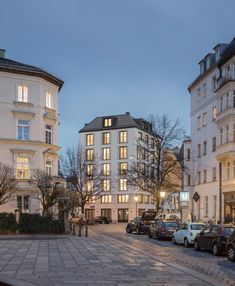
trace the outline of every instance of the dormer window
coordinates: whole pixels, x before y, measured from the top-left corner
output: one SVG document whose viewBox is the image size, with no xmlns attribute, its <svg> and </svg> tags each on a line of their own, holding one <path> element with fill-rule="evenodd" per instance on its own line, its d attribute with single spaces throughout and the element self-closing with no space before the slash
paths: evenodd
<svg viewBox="0 0 235 286">
<path fill-rule="evenodd" d="M 104 121 L 104 127 L 108 127 L 112 126 L 112 119 L 110 118 L 105 118 Z"/>
<path fill-rule="evenodd" d="M 19 86 L 18 87 L 18 99 L 16 99 L 20 102 L 28 102 L 28 87 L 21 85 Z"/>
<path fill-rule="evenodd" d="M 51 108 L 53 108 L 53 98 L 51 93 L 47 92 L 46 95 L 46 107 Z"/>
<path fill-rule="evenodd" d="M 203 60 L 199 63 L 200 65 L 200 74 L 202 75 L 205 71 L 205 61 Z"/>
</svg>

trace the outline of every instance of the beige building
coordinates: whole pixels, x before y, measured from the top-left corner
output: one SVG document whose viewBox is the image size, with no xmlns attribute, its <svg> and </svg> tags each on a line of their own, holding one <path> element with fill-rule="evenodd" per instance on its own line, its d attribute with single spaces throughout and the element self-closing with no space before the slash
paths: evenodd
<svg viewBox="0 0 235 286">
<path fill-rule="evenodd" d="M 40 206 L 38 201 L 34 199 L 34 193 L 29 184 L 30 175 L 34 169 L 43 169 L 55 176 L 58 175 L 58 153 L 59 149 L 58 142 L 58 94 L 64 82 L 40 68 L 27 65 L 14 61 L 5 58 L 5 50 L 0 50 L 0 162 L 13 167 L 18 181 L 17 192 L 16 197 L 4 205 L 0 206 L 0 212 L 7 211 L 13 211 L 17 208 L 33 213 L 40 211 Z"/>
</svg>

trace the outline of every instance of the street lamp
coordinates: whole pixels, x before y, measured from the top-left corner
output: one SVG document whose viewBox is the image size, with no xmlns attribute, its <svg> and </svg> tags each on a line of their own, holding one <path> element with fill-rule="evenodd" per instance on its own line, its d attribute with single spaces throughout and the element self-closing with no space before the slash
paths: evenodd
<svg viewBox="0 0 235 286">
<path fill-rule="evenodd" d="M 134 200 L 136 203 L 136 217 L 137 215 L 137 208 L 138 200 L 138 196 L 136 195 L 134 196 Z"/>
<path fill-rule="evenodd" d="M 160 207 L 163 208 L 162 203 L 166 195 L 166 192 L 164 191 L 160 191 Z"/>
</svg>

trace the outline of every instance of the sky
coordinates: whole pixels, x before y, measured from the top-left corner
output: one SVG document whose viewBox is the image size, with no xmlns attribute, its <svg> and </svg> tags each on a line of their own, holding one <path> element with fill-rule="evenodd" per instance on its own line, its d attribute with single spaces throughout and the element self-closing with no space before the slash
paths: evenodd
<svg viewBox="0 0 235 286">
<path fill-rule="evenodd" d="M 65 81 L 59 96 L 60 129 L 59 142 L 63 152 L 69 147 L 76 145 L 78 140 L 78 131 L 87 123 L 96 117 L 130 112 L 133 117 L 141 117 L 146 118 L 151 114 L 159 114 L 168 113 L 172 121 L 179 117 L 187 135 L 190 135 L 190 96 L 187 88 L 199 73 L 198 63 L 207 53 L 212 52 L 214 46 L 218 43 L 226 43 L 231 41 L 235 35 L 234 20 L 235 0 L 153 0 L 4 0 L 0 0 L 0 48 L 6 49 L 6 57 L 23 63 L 41 67 Z"/>
</svg>

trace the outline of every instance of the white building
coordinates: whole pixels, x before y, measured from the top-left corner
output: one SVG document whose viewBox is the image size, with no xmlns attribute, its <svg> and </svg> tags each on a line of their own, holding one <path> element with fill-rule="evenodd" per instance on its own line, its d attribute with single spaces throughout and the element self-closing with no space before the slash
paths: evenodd
<svg viewBox="0 0 235 286">
<path fill-rule="evenodd" d="M 101 165 L 103 176 L 103 193 L 101 198 L 86 206 L 85 211 L 85 216 L 89 219 L 99 216 L 104 216 L 112 218 L 112 221 L 124 222 L 134 218 L 137 215 L 141 215 L 144 210 L 155 209 L 155 205 L 151 195 L 146 192 L 138 190 L 127 184 L 126 173 L 127 168 L 131 166 L 132 162 L 138 160 L 137 144 L 137 140 L 141 140 L 145 144 L 150 144 L 153 135 L 151 123 L 141 118 L 133 118 L 129 113 L 117 115 L 98 117 L 87 124 L 80 131 L 80 142 L 85 148 L 87 156 L 87 160 L 92 162 L 92 158 L 91 154 L 95 154 Z M 134 199 L 138 196 L 138 202 Z"/>
<path fill-rule="evenodd" d="M 200 74 L 189 87 L 191 98 L 191 136 L 192 140 L 191 147 L 192 169 L 193 167 L 192 184 L 195 191 L 201 196 L 197 203 L 195 202 L 193 207 L 196 218 L 205 221 L 211 220 L 216 221 L 227 222 L 232 221 L 235 217 L 235 39 L 229 44 L 219 44 L 215 46 L 214 52 L 207 55 L 199 62 L 200 68 Z"/>
<path fill-rule="evenodd" d="M 6 211 L 11 212 L 18 208 L 32 213 L 40 211 L 40 206 L 38 201 L 34 199 L 34 192 L 29 184 L 30 175 L 34 169 L 39 169 L 46 170 L 54 176 L 58 176 L 58 153 L 59 149 L 58 142 L 58 94 L 63 84 L 61 80 L 39 68 L 27 65 L 5 58 L 5 50 L 0 49 L 0 162 L 14 168 L 16 172 L 16 177 L 18 181 L 16 197 L 4 205 L 0 206 L 0 212 Z"/>
</svg>

